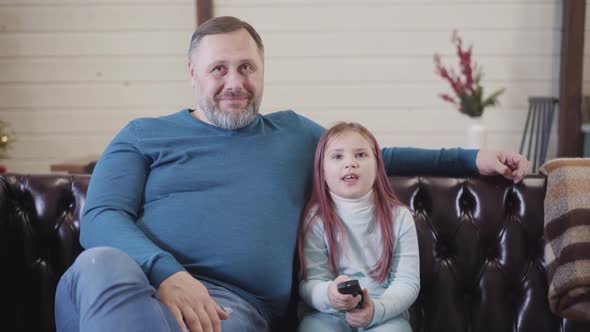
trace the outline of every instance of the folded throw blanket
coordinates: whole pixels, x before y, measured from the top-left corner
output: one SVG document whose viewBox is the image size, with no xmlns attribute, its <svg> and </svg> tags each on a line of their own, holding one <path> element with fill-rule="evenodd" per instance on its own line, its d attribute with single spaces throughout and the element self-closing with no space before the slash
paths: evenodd
<svg viewBox="0 0 590 332">
<path fill-rule="evenodd" d="M 590 320 L 590 158 L 563 158 L 549 161 L 541 167 L 540 171 L 547 176 L 547 189 L 544 204 L 545 213 L 544 220 L 544 234 L 546 241 L 544 248 L 549 286 L 549 302 L 551 310 L 555 314 L 569 319 Z"/>
</svg>

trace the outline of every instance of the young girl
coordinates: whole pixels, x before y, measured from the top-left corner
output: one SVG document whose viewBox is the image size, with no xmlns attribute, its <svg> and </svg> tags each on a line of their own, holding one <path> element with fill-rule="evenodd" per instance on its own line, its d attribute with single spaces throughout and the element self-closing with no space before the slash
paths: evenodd
<svg viewBox="0 0 590 332">
<path fill-rule="evenodd" d="M 415 300 L 419 291 L 419 256 L 416 229 L 410 212 L 396 197 L 389 186 L 380 150 L 374 137 L 366 128 L 356 123 L 339 123 L 325 132 L 318 144 L 315 155 L 313 189 L 311 197 L 305 209 L 299 236 L 299 251 L 302 279 L 299 290 L 302 300 L 312 309 L 304 316 L 298 331 L 410 331 L 408 309 Z M 363 289 L 362 308 L 356 308 L 362 296 L 342 295 L 337 288 L 338 283 L 356 278 Z"/>
</svg>

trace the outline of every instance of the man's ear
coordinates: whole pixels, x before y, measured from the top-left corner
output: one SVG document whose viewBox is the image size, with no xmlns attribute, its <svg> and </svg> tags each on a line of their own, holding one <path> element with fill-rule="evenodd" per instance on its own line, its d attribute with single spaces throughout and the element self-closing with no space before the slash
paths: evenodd
<svg viewBox="0 0 590 332">
<path fill-rule="evenodd" d="M 188 70 L 189 76 L 193 86 L 195 85 L 196 75 L 196 69 L 191 60 L 190 62 L 189 60 L 188 65 Z"/>
</svg>

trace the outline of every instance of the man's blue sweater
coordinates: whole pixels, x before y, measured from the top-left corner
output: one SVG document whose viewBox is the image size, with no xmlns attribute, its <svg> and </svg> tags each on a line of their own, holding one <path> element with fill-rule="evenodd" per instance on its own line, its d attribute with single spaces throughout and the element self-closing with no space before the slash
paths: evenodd
<svg viewBox="0 0 590 332">
<path fill-rule="evenodd" d="M 84 247 L 110 246 L 122 249 L 138 263 L 156 289 L 161 282 L 176 272 L 185 270 L 197 277 L 218 284 L 236 292 L 255 306 L 268 321 L 284 314 L 291 293 L 293 266 L 299 217 L 311 182 L 314 150 L 323 128 L 312 121 L 291 111 L 286 111 L 257 116 L 249 126 L 238 130 L 224 130 L 193 118 L 189 109 L 168 116 L 138 119 L 131 122 L 116 136 L 106 149 L 97 164 L 91 179 L 81 225 L 81 242 Z M 475 162 L 476 150 L 449 149 L 445 150 L 424 150 L 409 148 L 389 148 L 382 151 L 389 174 L 410 174 L 425 173 L 451 175 L 477 173 Z"/>
</svg>

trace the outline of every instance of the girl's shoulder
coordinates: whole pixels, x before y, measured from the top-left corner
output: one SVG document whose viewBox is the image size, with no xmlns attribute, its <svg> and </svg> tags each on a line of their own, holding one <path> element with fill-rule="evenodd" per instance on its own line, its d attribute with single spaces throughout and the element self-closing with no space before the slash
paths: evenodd
<svg viewBox="0 0 590 332">
<path fill-rule="evenodd" d="M 408 207 L 404 205 L 400 204 L 394 207 L 393 206 L 393 211 L 394 215 L 399 216 L 397 215 L 406 217 L 408 216 L 412 217 L 412 213 Z"/>
<path fill-rule="evenodd" d="M 409 208 L 403 205 L 399 205 L 393 208 L 394 225 L 399 228 L 414 224 L 414 218 L 412 213 Z"/>
<path fill-rule="evenodd" d="M 319 205 L 313 205 L 309 210 L 303 221 L 304 221 L 304 227 L 308 227 L 317 232 L 318 231 L 323 231 L 323 222 L 321 218 L 318 214 Z"/>
</svg>

